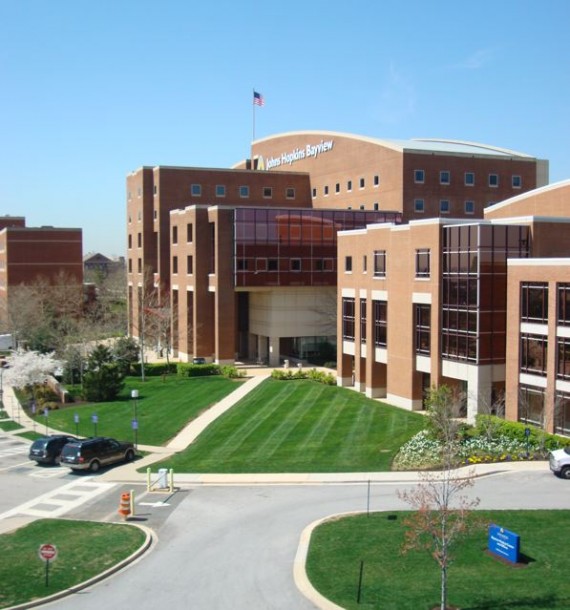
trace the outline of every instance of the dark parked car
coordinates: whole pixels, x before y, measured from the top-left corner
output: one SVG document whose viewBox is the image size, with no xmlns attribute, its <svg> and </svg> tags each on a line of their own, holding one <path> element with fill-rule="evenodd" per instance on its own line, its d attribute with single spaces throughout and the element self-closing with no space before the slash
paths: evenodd
<svg viewBox="0 0 570 610">
<path fill-rule="evenodd" d="M 195 364 L 206 364 L 206 358 L 202 357 L 194 357 L 192 363 Z"/>
<path fill-rule="evenodd" d="M 107 437 L 93 437 L 85 439 L 79 440 L 66 444 L 61 455 L 61 464 L 68 466 L 75 470 L 90 470 L 92 473 L 98 471 L 101 467 L 124 461 L 132 461 L 135 456 L 135 451 L 133 443 L 129 442 L 123 442 Z"/>
<path fill-rule="evenodd" d="M 61 453 L 64 446 L 69 442 L 78 440 L 74 437 L 65 435 L 53 435 L 51 436 L 45 436 L 35 440 L 30 447 L 29 454 L 29 459 L 34 460 L 39 463 L 52 464 L 56 464 L 59 462 Z"/>
</svg>

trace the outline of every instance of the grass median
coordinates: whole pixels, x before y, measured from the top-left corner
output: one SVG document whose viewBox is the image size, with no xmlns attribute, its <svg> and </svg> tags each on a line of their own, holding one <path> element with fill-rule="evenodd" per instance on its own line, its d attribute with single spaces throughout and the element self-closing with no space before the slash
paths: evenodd
<svg viewBox="0 0 570 610">
<path fill-rule="evenodd" d="M 268 379 L 242 399 L 239 403 L 209 426 L 188 449 L 160 463 L 160 467 L 172 468 L 177 472 L 222 473 L 313 472 L 364 472 L 389 470 L 392 459 L 399 447 L 423 427 L 425 423 L 423 416 L 384 404 L 347 389 L 324 385 L 310 380 L 295 380 L 281 381 Z"/>
<path fill-rule="evenodd" d="M 146 537 L 145 533 L 137 527 L 127 525 L 65 520 L 42 519 L 34 522 L 13 532 L 0 535 L 0 609 L 42 598 L 77 585 L 109 569 L 128 557 L 143 545 Z M 46 585 L 46 564 L 39 558 L 38 551 L 41 544 L 52 544 L 57 547 L 58 555 L 56 561 L 50 561 L 47 587 Z"/>
<path fill-rule="evenodd" d="M 123 440 L 134 440 L 132 422 L 136 409 L 139 422 L 138 435 L 138 444 L 159 446 L 164 445 L 192 420 L 205 410 L 239 387 L 242 382 L 219 376 L 189 378 L 172 375 L 164 378 L 158 377 L 149 377 L 144 383 L 137 377 L 127 377 L 126 383 L 117 400 L 109 402 L 82 404 L 71 404 L 63 408 L 49 412 L 47 420 L 49 427 L 65 432 L 82 436 L 104 435 Z M 41 432 L 46 423 L 46 419 L 43 414 L 36 414 L 37 431 Z M 130 397 L 133 389 L 139 390 L 139 397 L 136 401 Z M 91 419 L 95 413 L 98 419 L 96 426 Z M 73 420 L 76 413 L 80 421 L 77 426 Z"/>
<path fill-rule="evenodd" d="M 400 552 L 404 539 L 403 512 L 351 516 L 324 523 L 313 531 L 307 562 L 307 574 L 313 585 L 321 594 L 347 610 L 377 609 L 388 610 L 428 610 L 438 605 L 440 598 L 440 569 L 428 552 L 411 551 L 404 555 Z M 466 610 L 567 610 L 570 606 L 570 589 L 566 572 L 563 567 L 563 556 L 570 538 L 570 511 L 552 510 L 527 511 L 476 511 L 476 517 L 501 526 L 520 535 L 523 564 L 521 568 L 498 560 L 487 553 L 487 531 L 479 530 L 457 544 L 452 554 L 455 558 L 448 572 L 448 604 Z M 361 561 L 363 565 L 360 604 L 357 600 Z"/>
</svg>

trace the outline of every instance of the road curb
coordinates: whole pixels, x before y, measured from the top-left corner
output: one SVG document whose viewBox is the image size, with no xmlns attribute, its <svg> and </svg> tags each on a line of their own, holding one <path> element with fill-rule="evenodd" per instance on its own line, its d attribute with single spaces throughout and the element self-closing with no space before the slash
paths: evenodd
<svg viewBox="0 0 570 610">
<path fill-rule="evenodd" d="M 101 573 L 83 582 L 48 596 L 18 605 L 5 608 L 5 610 L 22 610 L 35 607 L 49 603 L 78 592 L 103 580 L 109 577 L 123 569 L 137 560 L 148 550 L 156 544 L 157 540 L 156 532 L 147 527 L 136 523 L 124 522 L 112 522 L 114 524 L 134 526 L 144 531 L 146 535 L 145 540 L 141 546 L 128 557 Z M 93 521 L 99 523 L 101 521 Z"/>
</svg>

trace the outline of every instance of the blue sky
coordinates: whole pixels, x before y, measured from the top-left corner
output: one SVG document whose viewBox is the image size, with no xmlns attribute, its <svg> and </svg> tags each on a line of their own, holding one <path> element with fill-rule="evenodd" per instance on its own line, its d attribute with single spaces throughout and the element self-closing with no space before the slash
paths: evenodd
<svg viewBox="0 0 570 610">
<path fill-rule="evenodd" d="M 0 214 L 25 215 L 29 226 L 53 225 L 83 228 L 84 250 L 116 255 L 125 253 L 125 176 L 142 165 L 164 165 L 228 167 L 247 156 L 252 134 L 252 88 L 262 93 L 267 104 L 256 111 L 256 138 L 304 129 L 346 132 L 380 138 L 438 137 L 474 141 L 509 148 L 550 160 L 550 182 L 570 178 L 570 2 L 566 0 L 481 0 L 474 2 L 439 0 L 351 0 L 291 0 L 287 2 L 157 0 L 0 0 Z"/>
</svg>

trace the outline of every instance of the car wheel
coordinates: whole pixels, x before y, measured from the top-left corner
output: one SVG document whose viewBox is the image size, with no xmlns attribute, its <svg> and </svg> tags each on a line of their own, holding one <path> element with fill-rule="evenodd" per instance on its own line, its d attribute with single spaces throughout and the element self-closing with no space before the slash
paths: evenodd
<svg viewBox="0 0 570 610">
<path fill-rule="evenodd" d="M 570 479 L 570 467 L 568 466 L 565 467 L 560 470 L 560 474 L 561 478 L 568 479 Z"/>
<path fill-rule="evenodd" d="M 134 451 L 131 449 L 130 449 L 126 452 L 125 459 L 128 463 L 129 462 L 133 461 L 135 456 Z"/>
<path fill-rule="evenodd" d="M 100 468 L 100 463 L 96 460 L 94 460 L 90 465 L 90 466 L 89 470 L 94 473 L 95 472 L 97 472 Z"/>
</svg>

